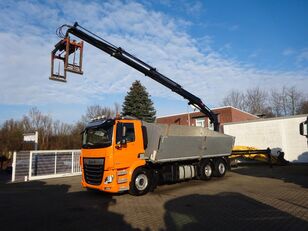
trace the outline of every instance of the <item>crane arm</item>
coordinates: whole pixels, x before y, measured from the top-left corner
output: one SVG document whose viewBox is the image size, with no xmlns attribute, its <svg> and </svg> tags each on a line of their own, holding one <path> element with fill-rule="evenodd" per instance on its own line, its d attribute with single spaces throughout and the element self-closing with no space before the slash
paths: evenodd
<svg viewBox="0 0 308 231">
<path fill-rule="evenodd" d="M 68 28 L 64 37 L 68 37 L 70 33 L 71 34 L 90 44 L 103 51 L 126 64 L 137 70 L 168 88 L 172 91 L 176 93 L 189 101 L 188 104 L 192 105 L 198 109 L 208 117 L 213 125 L 215 131 L 219 131 L 219 124 L 218 120 L 217 115 L 210 110 L 202 101 L 201 99 L 184 89 L 177 83 L 160 73 L 153 67 L 134 56 L 126 51 L 120 47 L 117 47 L 82 27 L 76 22 L 73 26 L 66 26 Z M 55 50 L 59 48 L 56 47 Z"/>
</svg>

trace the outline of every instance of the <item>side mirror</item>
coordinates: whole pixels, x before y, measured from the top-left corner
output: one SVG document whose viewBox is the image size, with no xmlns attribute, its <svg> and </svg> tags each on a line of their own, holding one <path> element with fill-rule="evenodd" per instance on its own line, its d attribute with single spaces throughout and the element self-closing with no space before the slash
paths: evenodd
<svg viewBox="0 0 308 231">
<path fill-rule="evenodd" d="M 300 135 L 306 136 L 308 139 L 308 124 L 306 122 L 302 122 L 301 124 L 300 122 Z"/>
<path fill-rule="evenodd" d="M 300 122 L 299 129 L 300 135 L 306 136 L 308 140 L 308 115 L 306 120 L 307 121 L 305 121 L 301 123 Z"/>
<path fill-rule="evenodd" d="M 126 145 L 127 144 L 127 140 L 126 137 L 122 137 L 121 141 L 121 145 Z"/>
<path fill-rule="evenodd" d="M 304 135 L 304 122 L 300 123 L 299 129 L 300 135 Z"/>
</svg>

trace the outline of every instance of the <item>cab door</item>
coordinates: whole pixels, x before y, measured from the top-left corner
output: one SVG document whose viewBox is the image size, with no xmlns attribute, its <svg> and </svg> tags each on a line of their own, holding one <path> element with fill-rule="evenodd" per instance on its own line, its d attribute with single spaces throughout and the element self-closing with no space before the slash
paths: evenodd
<svg viewBox="0 0 308 231">
<path fill-rule="evenodd" d="M 128 121 L 126 122 L 118 122 L 116 125 L 116 139 L 114 149 L 114 160 L 115 168 L 119 169 L 122 168 L 127 168 L 131 166 L 137 159 L 138 158 L 139 150 L 140 149 L 136 137 L 136 130 L 135 123 L 132 121 Z M 123 127 L 125 127 L 126 132 L 125 133 L 123 137 Z"/>
</svg>

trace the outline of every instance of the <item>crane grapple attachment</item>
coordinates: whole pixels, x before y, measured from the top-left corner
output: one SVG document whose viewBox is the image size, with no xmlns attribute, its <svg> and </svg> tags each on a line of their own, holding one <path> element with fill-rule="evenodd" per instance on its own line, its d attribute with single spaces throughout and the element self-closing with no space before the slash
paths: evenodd
<svg viewBox="0 0 308 231">
<path fill-rule="evenodd" d="M 68 36 L 60 41 L 55 45 L 55 49 L 51 53 L 51 75 L 48 79 L 62 82 L 66 82 L 67 71 L 70 72 L 83 75 L 82 66 L 83 45 L 83 41 L 78 42 L 71 40 Z"/>
</svg>

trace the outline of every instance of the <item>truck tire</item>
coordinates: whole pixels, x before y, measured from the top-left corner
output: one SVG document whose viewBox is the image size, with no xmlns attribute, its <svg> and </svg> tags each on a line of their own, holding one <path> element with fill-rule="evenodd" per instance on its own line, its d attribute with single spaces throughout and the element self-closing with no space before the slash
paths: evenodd
<svg viewBox="0 0 308 231">
<path fill-rule="evenodd" d="M 138 196 L 146 194 L 151 189 L 151 185 L 152 181 L 151 174 L 150 170 L 141 167 L 136 169 L 135 170 L 133 173 L 130 184 L 129 194 L 136 196 Z"/>
<path fill-rule="evenodd" d="M 207 161 L 202 161 L 199 166 L 199 179 L 204 180 L 210 180 L 212 176 L 213 172 L 213 165 L 210 161 L 206 160 Z"/>
<path fill-rule="evenodd" d="M 227 170 L 227 166 L 225 160 L 223 158 L 219 158 L 215 160 L 214 161 L 214 168 L 213 175 L 217 177 L 223 177 L 225 174 Z"/>
</svg>

